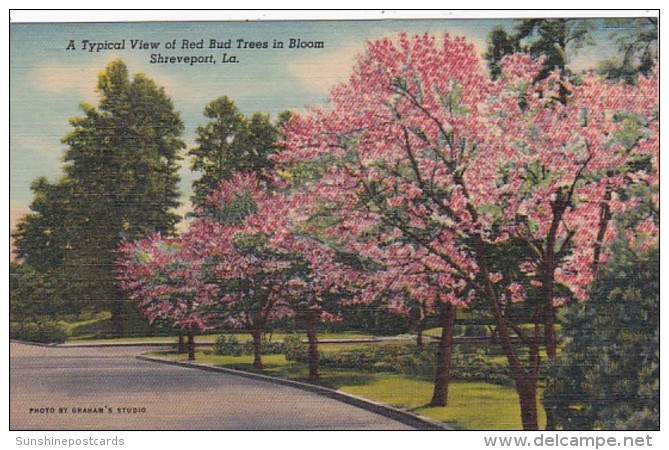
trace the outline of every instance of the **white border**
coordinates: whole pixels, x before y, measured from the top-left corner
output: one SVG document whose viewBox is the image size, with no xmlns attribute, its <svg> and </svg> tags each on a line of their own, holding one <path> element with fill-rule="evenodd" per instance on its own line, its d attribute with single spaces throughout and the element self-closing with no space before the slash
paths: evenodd
<svg viewBox="0 0 669 450">
<path fill-rule="evenodd" d="M 125 439 L 124 449 L 164 448 L 192 448 L 199 445 L 208 448 L 235 448 L 250 449 L 266 447 L 276 450 L 286 449 L 297 450 L 317 450 L 350 446 L 362 449 L 380 448 L 384 450 L 399 449 L 411 449 L 422 444 L 459 448 L 484 449 L 483 436 L 497 435 L 538 437 L 537 433 L 509 432 L 458 432 L 454 433 L 426 432 L 417 434 L 378 432 L 359 433 L 303 432 L 232 433 L 228 432 L 187 433 L 179 432 L 29 432 L 8 432 L 9 426 L 8 409 L 2 408 L 0 412 L 2 428 L 1 440 L 15 447 L 17 436 L 40 438 L 46 436 L 84 438 L 92 435 L 99 438 L 118 436 Z M 658 16 L 658 10 L 538 10 L 534 9 L 516 10 L 349 10 L 250 10 L 226 11 L 180 10 L 176 11 L 152 10 L 43 10 L 18 10 L 10 10 L 10 23 L 63 22 L 173 21 L 252 20 L 322 20 L 437 19 L 555 17 Z M 586 2 L 569 0 L 561 2 L 544 2 L 541 6 L 566 7 L 604 7 L 609 8 L 637 6 L 629 1 Z M 662 421 L 665 432 L 637 433 L 604 433 L 621 437 L 625 435 L 652 435 L 655 449 L 668 442 L 664 436 L 668 430 L 666 417 Z M 8 182 L 2 187 L 2 219 L 7 232 L 9 223 L 8 210 Z M 2 393 L 0 399 L 3 405 L 8 405 L 8 366 L 2 372 Z M 9 98 L 7 89 L 2 124 L 3 136 L 7 139 L 9 135 L 8 107 Z M 54 7 L 54 2 L 27 1 L 14 5 L 18 7 Z M 96 6 L 106 3 L 116 7 L 140 6 L 137 1 L 120 0 L 115 2 L 97 2 Z M 91 3 L 66 1 L 55 3 L 61 7 L 88 7 Z M 373 2 L 375 7 L 404 6 L 408 2 Z M 491 2 L 470 0 L 466 6 L 500 6 Z M 504 6 L 537 7 L 537 1 L 524 1 Z M 9 357 L 6 344 L 0 351 L 0 361 L 7 365 Z M 188 2 L 187 6 L 220 6 L 221 2 L 210 2 L 206 5 L 194 0 Z M 6 302 L 0 328 L 7 337 Z M 659 1 L 647 1 L 641 5 L 659 8 Z M 3 46 L 2 55 L 5 61 L 9 61 L 8 46 Z M 9 163 L 1 171 L 9 181 Z M 2 246 L 6 256 L 10 249 L 6 239 Z M 280 6 L 295 6 L 292 1 L 283 1 Z M 257 6 L 254 1 L 245 1 L 243 6 Z M 2 146 L 5 158 L 9 157 L 8 147 Z M 7 275 L 8 263 L 4 259 L 2 265 Z M 8 25 L 3 25 L 4 36 L 8 36 Z M 419 1 L 412 1 L 411 6 L 421 6 Z M 8 286 L 3 283 L 3 293 L 8 293 Z M 349 6 L 339 3 L 321 6 Z M 580 435 L 592 435 L 592 433 L 576 433 Z M 269 2 L 264 7 L 277 5 Z"/>
<path fill-rule="evenodd" d="M 223 10 L 56 10 L 11 10 L 10 15 L 10 23 L 59 22 L 93 22 L 152 21 L 273 21 L 298 20 L 371 20 L 394 19 L 460 19 L 503 18 L 554 17 L 653 17 L 658 15 L 658 11 L 646 9 L 632 10 L 538 10 L 533 10 L 241 10 L 237 11 Z"/>
</svg>

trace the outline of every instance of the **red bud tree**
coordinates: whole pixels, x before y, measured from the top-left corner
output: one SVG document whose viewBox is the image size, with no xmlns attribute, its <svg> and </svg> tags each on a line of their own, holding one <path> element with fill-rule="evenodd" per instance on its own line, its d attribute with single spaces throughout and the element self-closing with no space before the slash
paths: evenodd
<svg viewBox="0 0 669 450">
<path fill-rule="evenodd" d="M 554 349 L 554 308 L 565 299 L 584 298 L 597 266 L 606 258 L 606 246 L 615 231 L 614 216 L 635 200 L 618 195 L 624 183 L 653 182 L 653 168 L 634 163 L 639 160 L 656 161 L 657 148 L 655 120 L 656 81 L 643 79 L 637 86 L 610 85 L 591 75 L 572 87 L 566 105 L 560 102 L 561 77 L 558 73 L 534 84 L 541 63 L 523 55 L 512 55 L 503 62 L 500 80 L 491 81 L 470 43 L 445 35 L 441 41 L 427 35 L 410 38 L 402 34 L 397 41 L 385 39 L 369 44 L 365 55 L 360 57 L 348 82 L 332 90 L 329 107 L 311 109 L 306 116 L 293 119 L 286 131 L 286 151 L 277 157 L 284 165 L 313 164 L 321 169 L 314 190 L 342 219 L 334 231 L 362 252 L 399 252 L 414 257 L 424 269 L 435 274 L 431 287 L 444 303 L 465 305 L 474 294 L 487 301 L 519 395 L 523 428 L 538 428 L 537 389 L 541 342 Z M 518 319 L 520 310 L 534 326 L 527 330 Z M 522 248 L 504 255 L 508 246 Z M 556 295 L 555 283 L 564 294 Z"/>
</svg>

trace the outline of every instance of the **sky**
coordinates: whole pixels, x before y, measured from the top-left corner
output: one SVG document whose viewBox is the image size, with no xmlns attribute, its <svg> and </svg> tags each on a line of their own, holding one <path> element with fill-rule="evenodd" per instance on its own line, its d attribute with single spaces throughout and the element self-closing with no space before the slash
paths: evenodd
<svg viewBox="0 0 669 450">
<path fill-rule="evenodd" d="M 481 56 L 485 50 L 487 36 L 495 26 L 512 29 L 514 20 L 472 19 L 407 20 L 226 22 L 45 23 L 10 24 L 10 221 L 12 225 L 27 211 L 31 200 L 30 184 L 36 177 L 45 176 L 53 182 L 61 176 L 62 158 L 65 148 L 60 141 L 70 130 L 68 118 L 82 114 L 79 106 L 82 101 L 97 104 L 96 78 L 110 60 L 120 58 L 125 61 L 131 74 L 141 72 L 166 89 L 185 125 L 184 139 L 189 147 L 193 146 L 197 127 L 205 122 L 202 112 L 206 104 L 219 96 L 226 95 L 235 101 L 242 112 L 248 114 L 258 111 L 276 116 L 282 110 L 300 111 L 309 105 L 324 105 L 331 87 L 346 80 L 358 54 L 364 51 L 365 42 L 400 33 L 441 35 L 445 32 L 468 38 Z M 574 70 L 590 69 L 600 60 L 613 54 L 614 48 L 609 42 L 609 32 L 602 29 L 600 21 L 595 21 L 593 31 L 597 45 L 588 46 L 571 56 L 570 67 Z M 169 56 L 214 54 L 217 64 L 150 64 L 151 54 Z M 188 159 L 184 159 L 181 170 L 182 214 L 190 208 L 191 183 L 196 175 L 190 172 Z M 290 39 L 323 42 L 323 48 L 288 49 Z M 126 49 L 105 49 L 91 52 L 89 43 L 84 47 L 83 41 L 112 44 L 124 41 Z M 131 40 L 160 43 L 158 49 L 131 49 Z M 268 42 L 268 48 L 236 48 L 238 38 L 248 42 Z M 211 38 L 221 43 L 231 40 L 232 49 L 208 49 Z M 203 39 L 204 49 L 182 49 L 184 39 L 196 45 Z M 221 64 L 223 53 L 237 57 L 238 63 Z M 272 48 L 275 40 L 286 44 L 282 49 Z M 165 48 L 175 40 L 177 49 Z M 71 40 L 75 50 L 67 50 Z"/>
</svg>

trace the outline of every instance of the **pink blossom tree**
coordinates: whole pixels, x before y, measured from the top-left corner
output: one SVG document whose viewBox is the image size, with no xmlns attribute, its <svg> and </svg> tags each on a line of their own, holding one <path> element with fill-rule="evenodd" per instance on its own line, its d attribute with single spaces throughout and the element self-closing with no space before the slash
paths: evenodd
<svg viewBox="0 0 669 450">
<path fill-rule="evenodd" d="M 265 243 L 244 232 L 245 223 L 257 210 L 259 200 L 264 194 L 262 187 L 252 176 L 234 175 L 231 180 L 222 182 L 219 187 L 206 198 L 198 218 L 192 222 L 188 231 L 183 238 L 200 259 L 207 262 L 208 277 L 217 287 L 216 295 L 218 316 L 217 321 L 219 325 L 236 326 L 250 329 L 254 345 L 254 368 L 262 370 L 262 336 L 268 322 L 289 312 L 278 288 L 288 276 L 287 270 L 290 264 L 281 255 L 270 252 Z"/>
<path fill-rule="evenodd" d="M 637 207 L 642 198 L 633 192 L 643 185 L 652 192 L 659 179 L 657 132 L 657 72 L 641 78 L 636 86 L 606 82 L 589 73 L 578 84 L 568 85 L 557 71 L 540 83 L 532 83 L 537 71 L 536 63 L 516 54 L 503 61 L 504 67 L 527 66 L 525 71 L 507 69 L 504 75 L 511 90 L 522 93 L 522 101 L 516 108 L 508 104 L 495 114 L 504 133 L 497 142 L 506 161 L 498 164 L 508 176 L 498 181 L 498 198 L 503 207 L 500 224 L 510 238 L 527 248 L 527 254 L 515 263 L 530 283 L 524 290 L 519 283 L 515 293 L 517 301 L 529 295 L 540 299 L 542 312 L 537 312 L 543 322 L 543 339 L 548 359 L 557 357 L 556 310 L 571 298 L 587 300 L 588 289 L 598 270 L 609 256 L 609 248 L 617 232 L 616 218 Z M 570 93 L 565 101 L 555 101 L 563 90 Z M 547 428 L 553 429 L 552 414 L 547 411 Z M 509 98 L 509 103 L 515 102 L 515 94 Z"/>
<path fill-rule="evenodd" d="M 306 224 L 311 206 L 310 198 L 302 194 L 286 192 L 279 182 L 271 190 L 255 175 L 239 174 L 224 182 L 207 199 L 200 218 L 193 222 L 189 231 L 183 236 L 201 259 L 208 261 L 211 277 L 219 284 L 219 300 L 222 322 L 250 328 L 254 343 L 254 368 L 262 370 L 262 333 L 269 321 L 280 316 L 291 315 L 306 325 L 310 359 L 310 379 L 318 378 L 319 356 L 317 334 L 318 323 L 336 318 L 325 305 L 324 299 L 329 295 L 342 294 L 355 277 L 354 270 L 336 261 L 334 250 L 308 232 Z"/>
<path fill-rule="evenodd" d="M 554 307 L 561 302 L 550 283 L 564 285 L 577 297 L 584 298 L 598 264 L 602 261 L 612 231 L 606 211 L 624 208 L 613 193 L 623 178 L 644 177 L 627 164 L 632 153 L 656 154 L 651 119 L 655 98 L 652 81 L 643 80 L 636 89 L 609 85 L 588 76 L 581 85 L 571 87 L 572 95 L 565 105 L 556 100 L 562 83 L 558 73 L 536 85 L 532 84 L 541 63 L 519 54 L 505 59 L 499 81 L 490 81 L 472 47 L 461 38 L 444 37 L 441 43 L 428 35 L 411 38 L 401 34 L 397 41 L 386 39 L 368 44 L 367 54 L 360 58 L 349 81 L 333 90 L 328 109 L 313 108 L 305 117 L 297 117 L 287 126 L 285 152 L 277 157 L 284 166 L 317 166 L 314 192 L 341 218 L 332 232 L 365 255 L 387 251 L 392 240 L 405 254 L 417 256 L 426 269 L 436 274 L 437 297 L 450 305 L 464 305 L 476 295 L 487 300 L 519 394 L 524 429 L 538 428 L 537 389 L 541 342 L 554 348 Z M 512 264 L 517 268 L 513 276 L 499 267 L 500 248 L 521 242 L 527 249 Z M 528 311 L 532 329 L 521 327 L 516 312 L 520 309 Z M 528 286 L 541 289 L 540 301 L 527 295 Z M 530 280 L 518 279 L 518 271 L 537 278 Z M 620 119 L 629 108 L 634 120 Z"/>
<path fill-rule="evenodd" d="M 179 332 L 181 346 L 184 332 L 188 337 L 188 356 L 191 360 L 195 359 L 195 344 L 194 335 L 196 331 L 210 329 L 214 313 L 216 286 L 203 277 L 203 261 L 197 258 L 189 249 L 187 243 L 177 237 L 163 237 L 155 233 L 145 239 L 123 243 L 118 250 L 120 255 L 117 261 L 117 272 L 121 287 L 137 305 L 139 309 L 151 323 L 158 321 L 172 322 Z"/>
<path fill-rule="evenodd" d="M 433 40 L 427 37 L 412 41 L 403 36 L 398 49 L 390 40 L 370 44 L 367 57 L 360 60 L 349 83 L 334 90 L 331 98 L 332 108 L 328 110 L 312 110 L 306 118 L 297 117 L 288 126 L 285 152 L 277 158 L 287 166 L 325 166 L 317 174 L 322 176 L 314 190 L 324 205 L 330 205 L 339 220 L 330 232 L 343 241 L 348 241 L 350 250 L 383 264 L 386 269 L 366 293 L 367 301 L 386 289 L 387 281 L 392 281 L 398 291 L 402 280 L 421 297 L 443 305 L 446 310 L 440 360 L 448 361 L 456 306 L 464 306 L 475 295 L 470 285 L 478 271 L 476 263 L 469 253 L 460 249 L 458 243 L 466 229 L 443 225 L 469 222 L 468 227 L 473 225 L 472 220 L 460 203 L 458 212 L 439 198 L 449 194 L 454 173 L 453 164 L 443 162 L 450 156 L 429 142 L 431 135 L 436 141 L 453 139 L 420 101 L 429 101 L 435 111 L 445 111 L 453 117 L 462 116 L 460 101 L 472 100 L 470 105 L 475 106 L 483 97 L 479 94 L 495 87 L 471 68 L 479 63 L 464 40 L 446 38 L 443 55 L 436 52 Z M 439 365 L 432 404 L 443 405 L 447 400 L 444 382 L 448 378 L 448 363 Z M 461 78 L 460 82 L 440 79 L 439 66 Z M 427 83 L 419 93 L 412 82 Z M 462 123 L 463 130 L 476 124 Z M 450 103 L 450 107 L 442 108 L 443 102 Z M 420 61 L 430 56 L 432 61 Z"/>
</svg>

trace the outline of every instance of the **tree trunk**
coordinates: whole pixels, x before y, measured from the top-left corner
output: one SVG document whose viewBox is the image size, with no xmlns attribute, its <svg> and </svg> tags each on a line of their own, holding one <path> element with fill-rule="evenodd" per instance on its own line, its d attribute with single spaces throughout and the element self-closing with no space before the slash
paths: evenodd
<svg viewBox="0 0 669 450">
<path fill-rule="evenodd" d="M 254 357 L 253 368 L 256 370 L 263 370 L 262 356 L 261 358 L 262 352 L 262 330 L 259 328 L 253 328 L 251 331 L 254 347 Z"/>
<path fill-rule="evenodd" d="M 545 269 L 546 273 L 543 280 L 543 310 L 544 332 L 544 342 L 546 349 L 548 360 L 554 360 L 557 355 L 557 337 L 555 329 L 556 316 L 555 312 L 555 308 L 553 304 L 554 296 L 554 265 L 552 261 L 547 261 Z"/>
<path fill-rule="evenodd" d="M 195 345 L 194 330 L 189 328 L 188 333 L 188 357 L 189 361 L 191 361 L 195 360 Z"/>
<path fill-rule="evenodd" d="M 308 317 L 306 321 L 306 327 L 309 349 L 309 379 L 313 381 L 320 379 L 319 370 L 319 355 L 317 333 L 317 320 L 313 317 Z"/>
<path fill-rule="evenodd" d="M 491 280 L 487 262 L 488 255 L 485 243 L 480 239 L 477 243 L 477 257 L 483 280 L 484 293 L 491 303 L 491 309 L 496 321 L 498 335 L 509 364 L 519 397 L 521 412 L 522 425 L 524 430 L 538 430 L 537 399 L 537 375 L 539 358 L 537 342 L 529 342 L 530 352 L 530 366 L 528 372 L 523 368 L 519 355 L 514 346 L 507 320 L 502 311 L 497 292 Z"/>
<path fill-rule="evenodd" d="M 598 228 L 598 232 L 594 246 L 593 253 L 592 269 L 593 275 L 596 275 L 599 268 L 604 239 L 609 223 L 612 218 L 610 207 L 610 203 L 612 196 L 612 186 L 607 185 L 604 198 L 600 205 L 600 220 Z"/>
<path fill-rule="evenodd" d="M 424 324 L 422 319 L 419 319 L 417 325 L 417 330 L 416 343 L 417 347 L 422 347 L 424 342 L 423 341 L 423 332 Z"/>
<path fill-rule="evenodd" d="M 516 386 L 519 397 L 521 409 L 521 418 L 523 430 L 538 430 L 537 390 L 537 384 L 536 379 L 520 378 L 522 379 L 516 380 Z"/>
<path fill-rule="evenodd" d="M 546 240 L 546 246 L 543 252 L 543 257 L 542 268 L 543 272 L 542 283 L 542 294 L 543 298 L 541 304 L 540 317 L 536 317 L 535 321 L 541 320 L 543 323 L 544 345 L 546 349 L 548 359 L 552 361 L 557 357 L 557 340 L 555 328 L 555 308 L 553 304 L 554 296 L 554 288 L 555 272 L 557 261 L 560 257 L 556 255 L 555 247 L 557 232 L 571 195 L 564 196 L 559 190 L 558 197 L 551 205 L 553 216 L 548 234 Z M 554 417 L 551 411 L 547 411 L 547 421 L 546 430 L 555 430 L 555 422 Z M 566 244 L 566 240 L 562 245 L 563 248 Z"/>
<path fill-rule="evenodd" d="M 111 332 L 114 337 L 124 337 L 125 328 L 124 323 L 123 304 L 121 298 L 117 298 L 112 301 L 111 308 Z"/>
<path fill-rule="evenodd" d="M 543 304 L 544 336 L 544 343 L 548 361 L 553 362 L 557 359 L 557 337 L 555 327 L 556 318 L 555 309 L 553 304 L 554 290 L 554 271 L 552 270 L 544 277 L 544 300 Z M 546 430 L 556 430 L 556 425 L 554 415 L 551 410 L 546 410 Z"/>
<path fill-rule="evenodd" d="M 433 396 L 429 406 L 446 406 L 448 399 L 448 388 L 450 377 L 450 372 L 452 349 L 452 341 L 454 330 L 456 315 L 456 307 L 450 304 L 444 306 L 442 313 L 442 331 L 437 359 L 437 364 L 434 387 Z"/>
<path fill-rule="evenodd" d="M 555 328 L 555 309 L 551 303 L 550 307 L 546 305 L 545 315 L 546 315 L 544 326 L 544 337 L 548 362 L 555 362 L 557 355 L 557 340 Z M 556 424 L 553 411 L 546 409 L 546 430 L 556 430 Z"/>
<path fill-rule="evenodd" d="M 178 347 L 177 351 L 179 355 L 180 354 L 186 353 L 186 346 L 184 332 L 181 328 L 178 331 Z"/>
</svg>

